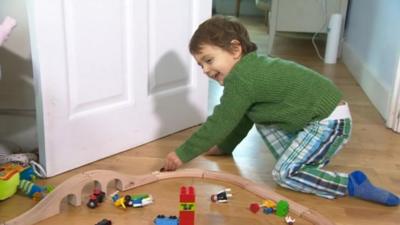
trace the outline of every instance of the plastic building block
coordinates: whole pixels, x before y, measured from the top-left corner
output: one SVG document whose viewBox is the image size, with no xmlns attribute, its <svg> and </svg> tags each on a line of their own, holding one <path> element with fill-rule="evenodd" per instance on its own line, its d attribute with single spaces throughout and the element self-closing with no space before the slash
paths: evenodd
<svg viewBox="0 0 400 225">
<path fill-rule="evenodd" d="M 146 198 L 150 196 L 149 194 L 134 194 L 136 195 L 131 195 L 132 200 L 141 199 Z"/>
<path fill-rule="evenodd" d="M 167 217 L 163 215 L 158 215 L 154 220 L 154 224 L 157 225 L 179 225 L 179 219 L 175 216 L 171 216 Z"/>
<path fill-rule="evenodd" d="M 261 205 L 263 206 L 261 207 L 272 208 L 276 208 L 276 202 L 275 202 L 271 200 L 264 200 Z"/>
<path fill-rule="evenodd" d="M 274 208 L 269 208 L 265 207 L 264 209 L 263 207 L 263 213 L 266 214 L 271 214 L 275 212 Z"/>
<path fill-rule="evenodd" d="M 152 195 L 150 195 L 146 194 L 146 195 L 135 196 L 131 196 L 132 198 L 132 206 L 136 208 L 138 207 L 142 207 L 153 203 L 153 199 Z"/>
<path fill-rule="evenodd" d="M 179 218 L 180 222 L 179 225 L 194 225 L 195 215 L 195 192 L 194 187 L 190 186 L 188 187 L 184 187 L 184 186 L 180 188 L 180 207 Z"/>
<path fill-rule="evenodd" d="M 251 203 L 253 204 L 250 204 L 249 208 L 251 212 L 256 213 L 260 210 L 260 205 L 256 203 Z"/>
<path fill-rule="evenodd" d="M 277 204 L 276 211 L 276 215 L 280 217 L 285 217 L 288 213 L 289 209 L 289 205 L 287 201 L 284 200 L 280 200 Z"/>
</svg>

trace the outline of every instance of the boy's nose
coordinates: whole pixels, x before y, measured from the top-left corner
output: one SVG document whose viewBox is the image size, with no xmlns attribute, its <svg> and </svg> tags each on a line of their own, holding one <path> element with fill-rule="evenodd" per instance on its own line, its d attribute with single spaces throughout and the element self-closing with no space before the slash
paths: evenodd
<svg viewBox="0 0 400 225">
<path fill-rule="evenodd" d="M 209 67 L 207 66 L 203 66 L 203 72 L 208 75 L 208 74 L 210 71 Z"/>
</svg>

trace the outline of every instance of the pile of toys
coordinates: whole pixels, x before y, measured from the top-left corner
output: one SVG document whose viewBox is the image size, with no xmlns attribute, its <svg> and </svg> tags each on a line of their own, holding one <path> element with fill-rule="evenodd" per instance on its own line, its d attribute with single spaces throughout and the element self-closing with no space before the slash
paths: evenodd
<svg viewBox="0 0 400 225">
<path fill-rule="evenodd" d="M 119 207 L 125 209 L 130 207 L 133 208 L 139 208 L 153 203 L 153 199 L 152 195 L 148 194 L 140 194 L 120 196 L 119 191 L 116 191 L 110 195 L 110 197 L 114 205 L 114 206 Z M 106 193 L 102 191 L 98 188 L 94 188 L 93 192 L 89 197 L 89 199 L 86 205 L 90 208 L 92 209 L 97 208 L 100 204 L 101 203 L 105 201 Z M 97 223 L 95 224 L 98 225 L 111 225 L 112 221 L 107 219 L 103 219 Z"/>
<path fill-rule="evenodd" d="M 156 216 L 153 221 L 154 225 L 194 225 L 195 219 L 195 203 L 196 199 L 195 194 L 195 190 L 193 186 L 186 187 L 182 186 L 180 189 L 180 193 L 179 216 L 171 215 L 165 215 L 161 214 Z M 249 210 L 254 213 L 261 211 L 265 214 L 274 214 L 280 217 L 284 218 L 285 223 L 289 225 L 293 225 L 296 220 L 288 215 L 289 211 L 289 205 L 287 201 L 281 200 L 277 202 L 268 199 L 263 201 L 260 203 L 250 203 Z M 117 190 L 109 196 L 115 206 L 125 209 L 129 207 L 137 208 L 138 207 L 143 207 L 152 203 L 153 203 L 153 197 L 149 194 L 138 194 L 121 196 Z M 230 188 L 225 188 L 210 196 L 211 202 L 219 204 L 220 203 L 227 203 L 233 196 Z M 105 193 L 98 189 L 94 189 L 93 193 L 90 196 L 87 206 L 90 208 L 96 208 L 100 203 L 104 201 Z M 105 225 L 112 224 L 110 220 L 106 219 L 102 220 L 95 225 Z"/>
<path fill-rule="evenodd" d="M 125 209 L 129 207 L 136 208 L 144 207 L 145 206 L 153 203 L 153 199 L 152 195 L 148 194 L 140 194 L 130 195 L 120 196 L 118 190 L 110 195 L 110 197 L 115 206 L 118 207 Z M 105 192 L 104 192 L 97 188 L 95 188 L 93 192 L 89 197 L 89 200 L 86 205 L 90 208 L 94 209 L 95 208 L 101 203 L 105 200 Z"/>
<path fill-rule="evenodd" d="M 153 199 L 152 195 L 146 194 L 142 194 L 130 195 L 120 196 L 118 191 L 117 191 L 112 194 L 111 193 L 111 198 L 114 203 L 115 206 L 120 207 L 120 206 L 125 209 L 128 207 L 139 208 L 153 203 Z"/>
<path fill-rule="evenodd" d="M 256 213 L 262 209 L 263 213 L 266 214 L 272 214 L 274 213 L 279 217 L 285 218 L 285 222 L 289 225 L 293 225 L 295 221 L 295 219 L 293 219 L 289 216 L 288 215 L 289 209 L 289 205 L 287 201 L 283 200 L 278 201 L 277 203 L 271 200 L 267 199 L 268 200 L 263 200 L 261 204 L 257 203 L 251 203 L 249 207 L 250 211 L 254 213 Z"/>
<path fill-rule="evenodd" d="M 39 201 L 45 197 L 49 193 L 54 189 L 52 186 L 42 186 L 35 184 L 36 176 L 31 166 L 23 166 L 17 163 L 6 163 L 0 166 L 0 200 L 4 200 L 12 196 L 19 190 L 29 197 L 36 201 Z"/>
<path fill-rule="evenodd" d="M 195 215 L 195 192 L 194 187 L 191 186 L 187 187 L 181 187 L 180 194 L 179 217 L 173 216 L 158 215 L 153 221 L 155 225 L 194 225 Z M 125 209 L 129 207 L 137 208 L 139 207 L 143 207 L 152 203 L 153 203 L 153 197 L 149 194 L 141 194 L 120 196 L 118 190 L 110 195 L 111 199 L 116 207 L 120 207 Z M 86 205 L 90 208 L 96 208 L 100 203 L 104 201 L 105 193 L 98 189 L 95 189 L 91 195 L 89 201 Z M 112 223 L 109 219 L 104 219 L 100 221 L 95 225 L 111 225 Z"/>
<path fill-rule="evenodd" d="M 36 201 L 40 200 L 53 189 L 51 186 L 42 186 L 35 184 L 36 177 L 44 173 L 40 165 L 33 161 L 37 160 L 37 155 L 33 153 L 14 153 L 18 149 L 13 149 L 9 146 L 13 146 L 3 140 L 0 143 L 0 201 L 6 200 L 15 194 L 19 190 Z M 0 24 L 0 47 L 5 42 L 16 25 L 16 19 L 7 16 Z M 36 170 L 39 169 L 40 173 Z"/>
</svg>

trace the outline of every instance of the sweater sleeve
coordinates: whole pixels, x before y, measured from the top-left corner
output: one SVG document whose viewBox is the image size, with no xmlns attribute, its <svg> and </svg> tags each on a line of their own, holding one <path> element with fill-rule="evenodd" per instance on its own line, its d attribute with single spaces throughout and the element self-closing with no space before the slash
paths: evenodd
<svg viewBox="0 0 400 225">
<path fill-rule="evenodd" d="M 233 131 L 240 123 L 245 115 L 251 104 L 249 88 L 245 84 L 238 82 L 232 82 L 228 85 L 226 81 L 225 85 L 224 92 L 219 105 L 215 107 L 213 114 L 207 118 L 206 122 L 186 141 L 176 150 L 176 154 L 183 162 L 187 162 L 203 153 L 213 146 L 223 142 Z M 237 136 L 236 132 L 234 132 L 234 136 Z"/>
<path fill-rule="evenodd" d="M 245 138 L 252 127 L 254 123 L 249 119 L 247 115 L 245 115 L 234 129 L 222 142 L 218 144 L 218 146 L 223 152 L 227 154 L 231 154 L 237 145 Z"/>
</svg>

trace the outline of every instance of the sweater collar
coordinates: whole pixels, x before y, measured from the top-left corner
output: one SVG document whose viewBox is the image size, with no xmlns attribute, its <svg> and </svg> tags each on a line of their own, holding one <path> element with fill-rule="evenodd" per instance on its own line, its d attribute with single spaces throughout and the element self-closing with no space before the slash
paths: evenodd
<svg viewBox="0 0 400 225">
<path fill-rule="evenodd" d="M 251 64 L 255 62 L 258 57 L 256 51 L 249 53 L 241 57 L 241 59 L 237 62 L 229 73 L 224 80 L 224 82 L 228 81 L 232 78 L 238 75 L 243 72 L 243 68 L 247 68 L 248 69 Z"/>
</svg>

